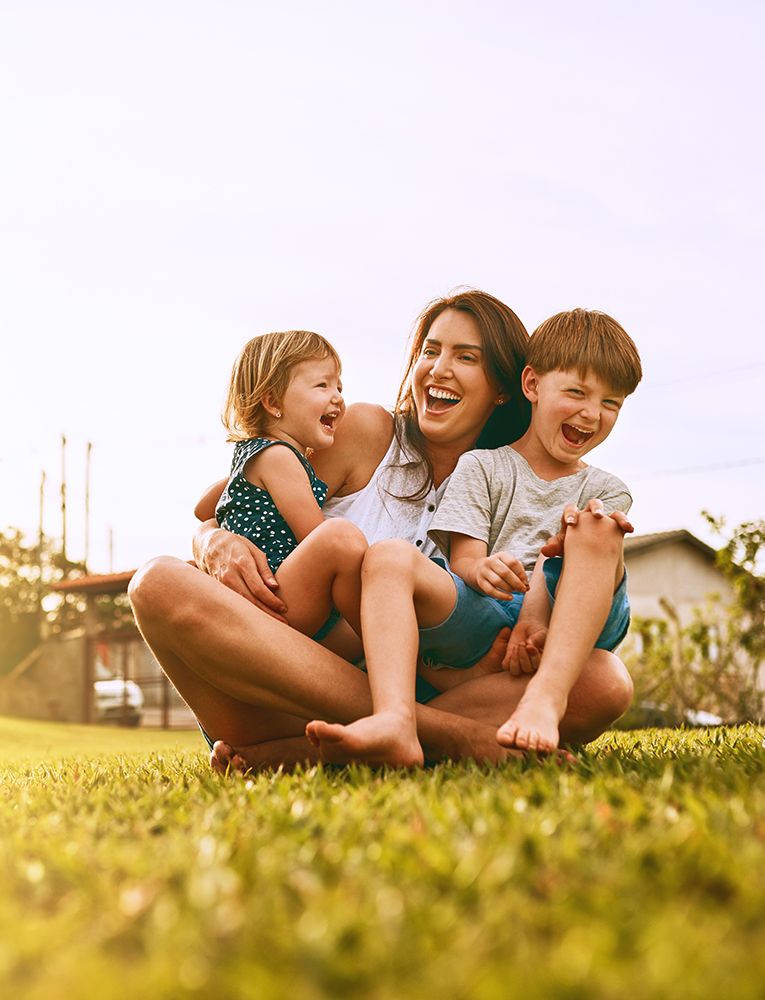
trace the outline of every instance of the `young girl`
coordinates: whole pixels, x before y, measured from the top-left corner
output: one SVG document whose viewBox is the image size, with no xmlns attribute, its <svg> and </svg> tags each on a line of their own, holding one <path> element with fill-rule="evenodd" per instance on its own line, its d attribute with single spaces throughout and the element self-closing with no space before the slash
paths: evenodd
<svg viewBox="0 0 765 1000">
<path fill-rule="evenodd" d="M 287 610 L 286 617 L 290 625 L 351 659 L 361 655 L 359 614 L 360 598 L 360 567 L 368 544 L 357 527 L 341 519 L 324 520 L 321 510 L 327 495 L 327 485 L 317 477 L 308 459 L 313 452 L 329 447 L 345 411 L 341 383 L 341 363 L 335 350 L 321 335 L 305 331 L 290 331 L 256 336 L 246 344 L 234 365 L 222 417 L 230 441 L 236 442 L 230 477 L 217 504 L 216 515 L 220 526 L 249 539 L 265 553 Z M 337 625 L 341 614 L 355 632 Z"/>
</svg>

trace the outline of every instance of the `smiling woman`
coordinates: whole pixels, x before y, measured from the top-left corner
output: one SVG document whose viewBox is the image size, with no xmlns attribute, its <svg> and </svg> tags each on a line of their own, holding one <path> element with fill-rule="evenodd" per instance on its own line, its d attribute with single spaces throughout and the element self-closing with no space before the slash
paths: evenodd
<svg viewBox="0 0 765 1000">
<path fill-rule="evenodd" d="M 319 587 L 344 614 L 354 630 L 358 628 L 353 580 L 368 542 L 401 537 L 429 554 L 434 548 L 426 533 L 442 492 L 462 453 L 474 447 L 494 447 L 520 438 L 528 424 L 528 406 L 519 384 L 529 335 L 510 307 L 484 292 L 467 291 L 430 303 L 419 319 L 394 413 L 365 403 L 350 407 L 345 420 L 336 401 L 334 443 L 314 455 L 313 465 L 328 498 L 322 512 L 314 499 L 313 521 L 293 533 L 300 544 L 282 563 L 276 577 L 262 548 L 218 527 L 210 498 L 196 512 L 207 519 L 194 540 L 197 564 L 206 574 L 174 559 L 153 560 L 134 577 L 131 592 L 136 618 L 155 655 L 206 731 L 219 741 L 212 755 L 213 766 L 273 766 L 318 759 L 317 749 L 305 738 L 306 721 L 313 719 L 350 722 L 371 712 L 367 677 L 339 655 L 353 657 L 352 632 L 344 622 L 319 636 L 322 646 L 308 638 L 318 628 L 316 610 L 301 603 L 312 574 L 289 573 L 301 558 L 312 558 Z M 425 683 L 418 692 L 417 722 L 420 739 L 429 759 L 470 757 L 498 762 L 510 753 L 495 740 L 497 727 L 513 710 L 525 690 L 526 678 L 494 672 L 469 676 L 444 694 Z M 625 710 L 631 695 L 630 680 L 618 658 L 601 650 L 583 669 L 561 725 L 562 739 L 572 744 L 592 739 Z M 259 462 L 280 463 L 269 480 L 278 494 L 277 507 L 292 526 L 289 510 L 310 498 L 309 473 L 292 441 L 274 439 L 289 418 L 284 391 L 264 400 L 271 438 Z M 504 646 L 490 652 L 486 670 L 498 670 Z"/>
</svg>

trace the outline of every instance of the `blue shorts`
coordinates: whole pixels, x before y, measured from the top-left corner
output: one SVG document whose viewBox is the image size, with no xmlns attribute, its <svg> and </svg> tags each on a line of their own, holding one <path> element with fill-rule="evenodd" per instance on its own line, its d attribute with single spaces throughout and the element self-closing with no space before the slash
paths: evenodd
<svg viewBox="0 0 765 1000">
<path fill-rule="evenodd" d="M 486 653 L 500 630 L 506 627 L 512 628 L 517 621 L 525 594 L 513 594 L 512 601 L 501 601 L 474 590 L 448 569 L 443 560 L 435 559 L 453 578 L 457 591 L 457 599 L 454 608 L 445 621 L 435 627 L 420 629 L 420 655 L 432 665 L 465 668 L 472 666 Z M 595 646 L 602 649 L 613 650 L 624 638 L 630 625 L 630 608 L 627 594 L 626 571 L 614 595 L 609 616 Z M 543 568 L 550 603 L 554 605 L 555 595 L 563 564 L 562 558 L 550 558 L 545 560 Z"/>
</svg>

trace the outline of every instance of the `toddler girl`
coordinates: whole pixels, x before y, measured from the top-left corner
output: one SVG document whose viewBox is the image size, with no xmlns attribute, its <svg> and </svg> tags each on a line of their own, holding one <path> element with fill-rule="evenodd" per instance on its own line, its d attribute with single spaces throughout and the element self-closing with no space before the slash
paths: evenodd
<svg viewBox="0 0 765 1000">
<path fill-rule="evenodd" d="M 245 345 L 234 366 L 222 418 L 230 440 L 236 443 L 230 476 L 215 510 L 220 526 L 246 537 L 265 553 L 278 585 L 278 593 L 287 607 L 286 618 L 291 626 L 319 640 L 343 631 L 342 642 L 325 643 L 353 657 L 361 654 L 359 614 L 360 596 L 360 568 L 367 545 L 364 536 L 353 524 L 338 518 L 324 521 L 321 510 L 329 487 L 317 477 L 308 459 L 313 452 L 329 447 L 345 411 L 341 383 L 341 363 L 335 350 L 322 336 L 306 331 L 290 331 L 256 336 Z M 348 644 L 349 631 L 335 628 L 341 614 L 356 634 Z"/>
</svg>

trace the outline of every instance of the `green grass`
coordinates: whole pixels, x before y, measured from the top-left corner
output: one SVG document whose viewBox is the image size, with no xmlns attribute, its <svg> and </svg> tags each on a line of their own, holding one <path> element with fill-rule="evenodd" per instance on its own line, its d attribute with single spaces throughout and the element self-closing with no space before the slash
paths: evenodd
<svg viewBox="0 0 765 1000">
<path fill-rule="evenodd" d="M 71 759 L 45 757 L 0 766 L 0 985 L 17 1000 L 203 997 L 207 998 L 497 998 L 761 998 L 765 993 L 765 759 L 762 729 L 744 727 L 714 731 L 610 733 L 588 750 L 574 769 L 548 761 L 490 769 L 455 764 L 412 775 L 375 774 L 363 768 L 222 780 L 208 771 L 201 745 L 188 734 L 107 733 L 103 756 L 95 742 Z M 143 736 L 171 742 L 182 736 L 184 750 L 161 749 L 147 756 Z M 115 735 L 131 753 L 109 752 Z"/>
</svg>

